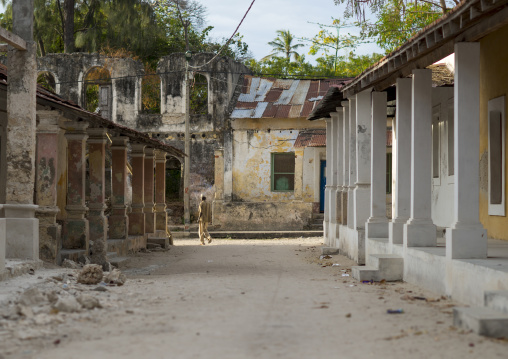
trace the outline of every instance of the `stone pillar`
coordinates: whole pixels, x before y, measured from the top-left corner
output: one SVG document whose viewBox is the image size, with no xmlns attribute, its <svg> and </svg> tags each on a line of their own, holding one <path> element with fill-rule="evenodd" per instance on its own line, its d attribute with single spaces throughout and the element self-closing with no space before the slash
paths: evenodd
<svg viewBox="0 0 508 359">
<path fill-rule="evenodd" d="M 342 224 L 342 194 L 344 189 L 343 162 L 343 157 L 342 153 L 343 149 L 343 120 L 344 116 L 343 111 L 341 107 L 337 107 L 336 110 L 338 115 L 337 118 L 337 125 L 336 136 L 337 140 L 336 159 L 336 182 L 337 186 L 336 195 L 336 221 L 337 225 Z M 338 236 L 339 226 L 337 226 L 337 234 Z"/>
<path fill-rule="evenodd" d="M 129 215 L 129 235 L 141 236 L 145 234 L 144 195 L 145 190 L 144 185 L 145 175 L 144 177 L 145 156 L 144 151 L 146 146 L 143 144 L 135 143 L 131 145 L 131 156 L 132 178 L 132 203 L 131 205 L 132 211 Z"/>
<path fill-rule="evenodd" d="M 331 186 L 330 182 L 331 176 L 331 168 L 330 164 L 332 155 L 331 156 L 332 146 L 331 147 L 332 139 L 332 130 L 331 119 L 325 119 L 326 125 L 326 165 L 325 174 L 326 178 L 325 183 L 325 201 L 324 220 L 323 224 L 324 232 L 325 243 L 328 244 L 328 238 L 330 218 L 330 206 Z"/>
<path fill-rule="evenodd" d="M 59 211 L 57 204 L 57 191 L 58 143 L 58 135 L 60 131 L 59 123 L 60 115 L 59 111 L 39 111 L 37 115 L 39 122 L 37 129 L 36 173 L 36 186 L 35 195 L 36 203 L 39 207 L 36 211 L 36 215 L 39 220 L 39 254 L 41 259 L 55 264 L 59 262 L 58 256 L 61 246 L 61 226 L 56 223 L 56 216 Z"/>
<path fill-rule="evenodd" d="M 411 103 L 412 105 L 411 94 L 412 80 L 409 78 L 398 78 L 396 84 L 396 116 L 394 129 L 395 135 L 395 142 L 393 148 L 393 161 L 395 165 L 395 170 L 392 175 L 395 176 L 395 183 L 392 189 L 393 195 L 393 210 L 392 220 L 389 225 L 389 240 L 391 244 L 402 244 L 404 236 L 404 226 L 410 217 L 411 195 Z"/>
<path fill-rule="evenodd" d="M 432 98 L 431 94 L 432 86 L 432 73 L 430 69 L 418 69 L 413 71 L 412 88 L 412 114 L 411 157 L 411 209 L 410 218 L 404 228 L 404 245 L 408 247 L 417 247 L 436 246 L 436 228 L 431 219 L 431 202 L 432 176 L 431 172 L 432 164 L 432 137 L 431 133 L 432 125 Z"/>
<path fill-rule="evenodd" d="M 9 75 L 7 93 L 7 115 L 6 162 L 6 204 L 4 204 L 6 256 L 12 258 L 26 258 L 35 260 L 39 259 L 39 221 L 35 217 L 35 211 L 37 207 L 34 203 L 36 133 L 36 82 L 37 76 L 36 53 L 36 45 L 33 39 L 33 0 L 18 0 L 12 2 L 13 23 L 12 32 L 26 41 L 27 47 L 26 51 L 9 47 L 7 58 L 9 66 Z"/>
<path fill-rule="evenodd" d="M 109 217 L 109 239 L 126 239 L 128 236 L 128 221 L 126 200 L 127 178 L 127 144 L 129 139 L 123 136 L 113 137 L 111 146 L 112 158 L 112 192 L 111 201 L 112 209 L 111 214 Z"/>
<path fill-rule="evenodd" d="M 327 160 L 327 168 L 330 167 L 330 177 L 327 177 L 327 183 L 330 187 L 329 216 L 329 244 L 333 246 L 337 235 L 337 195 L 337 168 L 338 146 L 337 132 L 338 120 L 338 115 L 336 112 L 331 114 L 331 142 L 326 145 L 330 147 L 330 161 Z"/>
<path fill-rule="evenodd" d="M 84 249 L 88 254 L 89 244 L 89 223 L 85 216 L 87 209 L 85 205 L 86 144 L 86 140 L 88 137 L 86 130 L 88 126 L 87 122 L 72 121 L 64 123 L 65 135 L 67 142 L 67 197 L 66 206 L 67 218 L 64 222 L 63 231 L 62 247 L 65 249 Z"/>
<path fill-rule="evenodd" d="M 156 161 L 155 168 L 155 198 L 156 202 L 155 206 L 156 216 L 156 225 L 155 227 L 156 231 L 163 231 L 164 235 L 166 234 L 167 224 L 166 199 L 166 152 L 160 151 L 156 151 L 155 156 Z"/>
<path fill-rule="evenodd" d="M 372 130 L 371 145 L 371 189 L 370 216 L 366 225 L 366 238 L 388 238 L 388 220 L 386 216 L 386 135 L 387 105 L 387 92 L 372 92 L 372 105 L 371 126 Z"/>
<path fill-rule="evenodd" d="M 480 131 L 479 127 L 480 91 L 480 43 L 455 43 L 454 106 L 454 172 L 455 176 L 454 197 L 454 223 L 446 232 L 446 258 L 457 259 L 487 258 L 487 234 L 479 220 L 479 167 L 478 160 Z"/>
<path fill-rule="evenodd" d="M 90 242 L 93 242 L 90 249 L 92 263 L 96 264 L 103 265 L 107 262 L 107 242 L 108 224 L 104 212 L 106 207 L 105 202 L 105 160 L 107 137 L 107 130 L 104 128 L 89 128 L 88 131 L 89 175 L 89 211 L 88 215 L 90 236 Z"/>
<path fill-rule="evenodd" d="M 356 156 L 356 178 L 354 194 L 354 229 L 365 229 L 365 223 L 369 217 L 370 209 L 371 152 L 371 107 L 372 99 L 370 90 L 360 92 L 356 96 L 356 129 Z"/>
<path fill-rule="evenodd" d="M 215 178 L 214 182 L 215 190 L 215 194 L 214 199 L 212 203 L 212 225 L 219 225 L 218 220 L 215 215 L 216 211 L 222 203 L 224 199 L 224 149 L 220 148 L 215 150 Z"/>
<path fill-rule="evenodd" d="M 150 148 L 145 149 L 144 172 L 144 198 L 145 204 L 144 208 L 145 220 L 145 233 L 151 234 L 155 233 L 154 193 L 154 150 Z"/>
<path fill-rule="evenodd" d="M 348 224 L 348 193 L 350 185 L 349 178 L 349 163 L 350 159 L 349 154 L 349 141 L 350 137 L 349 132 L 349 101 L 342 101 L 341 103 L 343 110 L 343 117 L 342 148 L 342 156 L 343 160 L 342 165 L 343 187 L 341 205 L 341 213 L 342 217 L 341 220 L 342 225 L 347 226 Z"/>
<path fill-rule="evenodd" d="M 347 224 L 349 228 L 354 228 L 354 194 L 356 179 L 356 111 L 356 95 L 349 98 L 349 172 L 348 170 L 349 178 L 348 199 L 347 220 Z"/>
</svg>

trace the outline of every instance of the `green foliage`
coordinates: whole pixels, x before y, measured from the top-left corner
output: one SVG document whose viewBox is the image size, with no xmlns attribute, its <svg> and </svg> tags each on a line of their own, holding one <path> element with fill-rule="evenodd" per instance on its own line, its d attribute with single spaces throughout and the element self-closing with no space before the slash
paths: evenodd
<svg viewBox="0 0 508 359">
<path fill-rule="evenodd" d="M 190 115 L 208 115 L 208 85 L 206 77 L 200 74 L 195 74 L 192 83 L 191 81 L 190 102 Z"/>
<path fill-rule="evenodd" d="M 377 13 L 377 20 L 374 24 L 362 23 L 362 32 L 364 37 L 371 37 L 375 38 L 378 45 L 388 53 L 392 51 L 407 41 L 417 32 L 442 16 L 441 8 L 428 2 L 405 3 L 404 0 L 387 0 L 383 7 Z"/>
</svg>

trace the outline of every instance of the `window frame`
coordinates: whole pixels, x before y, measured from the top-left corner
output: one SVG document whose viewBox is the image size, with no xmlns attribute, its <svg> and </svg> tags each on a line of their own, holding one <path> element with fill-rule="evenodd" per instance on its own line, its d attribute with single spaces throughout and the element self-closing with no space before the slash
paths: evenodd
<svg viewBox="0 0 508 359">
<path fill-rule="evenodd" d="M 271 176 L 270 180 L 271 184 L 270 186 L 271 192 L 279 192 L 285 193 L 289 192 L 290 193 L 295 191 L 294 186 L 295 188 L 295 183 L 296 162 L 294 169 L 292 173 L 288 172 L 275 172 L 275 164 L 274 157 L 277 155 L 285 155 L 292 154 L 294 162 L 296 160 L 296 156 L 295 152 L 289 152 L 272 152 L 271 155 L 271 161 L 270 165 L 271 169 Z M 276 190 L 275 188 L 275 184 L 274 182 L 276 173 L 277 174 L 292 174 L 293 176 L 293 189 L 287 190 Z"/>
</svg>

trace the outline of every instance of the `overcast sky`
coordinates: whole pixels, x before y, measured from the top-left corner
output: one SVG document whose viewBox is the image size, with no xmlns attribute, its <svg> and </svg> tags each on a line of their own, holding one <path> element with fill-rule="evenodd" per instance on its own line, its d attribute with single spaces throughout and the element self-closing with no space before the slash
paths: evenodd
<svg viewBox="0 0 508 359">
<path fill-rule="evenodd" d="M 316 25 L 308 22 L 331 24 L 333 18 L 342 18 L 344 5 L 336 6 L 333 0 L 256 0 L 239 30 L 254 56 L 258 60 L 271 52 L 271 48 L 267 43 L 276 37 L 276 31 L 280 29 L 288 29 L 297 37 L 312 37 L 319 32 L 320 28 Z M 253 0 L 200 0 L 207 8 L 207 18 L 208 24 L 214 26 L 210 36 L 220 39 L 224 37 L 229 38 Z M 365 44 L 358 48 L 357 53 L 366 54 L 374 52 L 384 53 L 376 44 Z M 342 29 L 343 34 L 354 33 L 353 29 Z M 311 60 L 312 56 L 307 54 L 308 49 L 299 52 L 306 54 L 306 59 Z"/>
</svg>

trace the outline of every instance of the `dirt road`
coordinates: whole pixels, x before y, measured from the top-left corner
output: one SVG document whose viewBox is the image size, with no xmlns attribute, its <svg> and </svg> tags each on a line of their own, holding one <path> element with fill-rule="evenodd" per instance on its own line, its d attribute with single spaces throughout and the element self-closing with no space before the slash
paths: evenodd
<svg viewBox="0 0 508 359">
<path fill-rule="evenodd" d="M 342 256 L 320 259 L 321 238 L 271 240 L 215 240 L 211 245 L 199 246 L 197 240 L 176 240 L 173 248 L 167 252 L 139 253 L 132 257 L 122 269 L 128 278 L 125 285 L 98 292 L 70 283 L 71 291 L 91 293 L 100 300 L 103 308 L 70 313 L 34 314 L 23 319 L 0 321 L 0 358 L 222 358 L 480 358 L 507 358 L 508 342 L 501 340 L 491 340 L 452 327 L 452 308 L 456 303 L 404 283 L 361 284 L 348 275 L 353 262 Z M 46 279 L 58 272 L 73 273 L 68 269 L 39 270 L 35 276 L 26 276 L 15 283 L 0 283 L 0 299 L 6 299 L 13 290 L 21 291 L 42 282 L 59 287 L 64 286 Z M 402 314 L 387 314 L 387 309 L 403 309 Z"/>
</svg>

